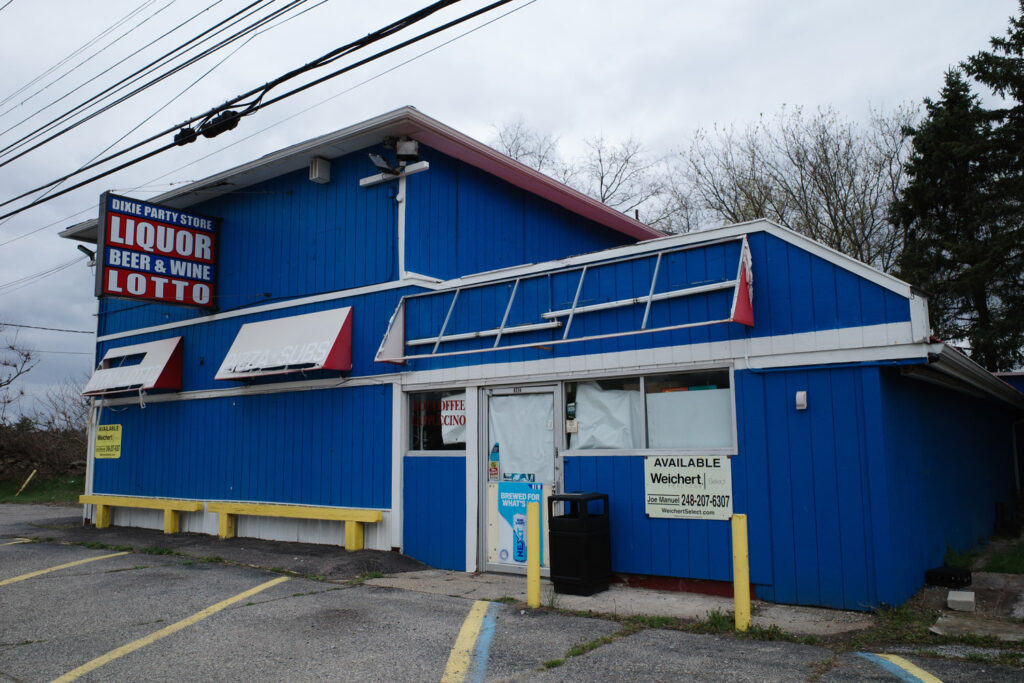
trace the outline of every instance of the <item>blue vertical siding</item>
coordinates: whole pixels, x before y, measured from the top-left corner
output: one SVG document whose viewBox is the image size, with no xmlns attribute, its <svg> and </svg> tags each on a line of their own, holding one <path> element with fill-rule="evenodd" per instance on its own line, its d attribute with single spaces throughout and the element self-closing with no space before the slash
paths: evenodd
<svg viewBox="0 0 1024 683">
<path fill-rule="evenodd" d="M 103 409 L 101 424 L 122 424 L 122 453 L 119 459 L 96 459 L 94 489 L 97 493 L 209 500 L 235 500 L 354 507 L 391 508 L 391 386 L 385 385 L 263 395 L 235 396 L 214 399 L 150 403 L 143 409 L 136 405 Z"/>
<path fill-rule="evenodd" d="M 869 560 L 875 540 L 870 524 L 874 493 L 863 484 L 869 458 L 869 440 L 865 437 L 866 406 L 878 405 L 879 396 L 871 389 L 879 371 L 876 367 L 840 367 L 817 369 L 735 373 L 740 468 L 733 466 L 737 505 L 746 497 L 748 508 L 734 510 L 748 514 L 751 562 L 761 553 L 771 565 L 770 581 L 757 586 L 758 595 L 770 601 L 851 609 L 870 609 L 878 604 L 874 567 Z M 808 408 L 802 412 L 795 409 L 795 392 L 808 391 Z M 740 478 L 737 469 L 746 470 Z"/>
<path fill-rule="evenodd" d="M 466 548 L 466 473 L 464 457 L 404 457 L 403 518 L 403 553 L 437 568 L 464 571 Z"/>
<path fill-rule="evenodd" d="M 309 182 L 306 168 L 192 206 L 192 211 L 222 218 L 218 244 L 217 308 L 223 310 L 389 281 L 397 278 L 395 182 L 365 188 L 359 187 L 359 179 L 374 172 L 365 150 L 331 160 L 331 181 L 325 185 Z M 101 300 L 99 335 L 200 317 L 204 314 L 197 309 L 116 299 Z"/>
<path fill-rule="evenodd" d="M 892 592 L 893 577 L 877 573 L 879 555 L 891 565 L 896 549 L 888 545 L 876 548 L 878 538 L 889 538 L 873 529 L 880 521 L 874 513 L 888 501 L 886 474 L 870 471 L 872 440 L 865 435 L 870 413 L 879 407 L 879 368 L 867 366 L 762 372 L 742 371 L 734 373 L 738 428 L 738 454 L 731 458 L 735 512 L 747 514 L 751 579 L 760 597 L 777 602 L 864 610 L 874 608 Z M 610 494 L 613 570 L 621 572 L 731 581 L 730 524 L 722 521 L 647 519 L 644 510 L 643 457 L 606 455 L 565 458 L 565 490 L 592 490 Z M 808 410 L 796 411 L 793 399 L 797 390 L 808 391 Z M 876 476 L 881 488 L 870 486 L 870 476 Z"/>
<path fill-rule="evenodd" d="M 889 372 L 881 374 L 882 406 L 886 454 L 886 477 L 890 507 L 889 517 L 879 521 L 885 525 L 895 545 L 889 602 L 896 604 L 907 599 L 923 585 L 924 570 L 941 565 L 947 548 L 964 552 L 993 533 L 996 501 L 1011 502 L 1013 494 L 1012 415 L 998 404 Z"/>
<path fill-rule="evenodd" d="M 555 259 L 631 243 L 636 240 L 584 218 L 476 168 L 421 145 L 421 158 L 430 162 L 430 170 L 407 179 L 406 265 L 408 270 L 444 279 L 500 268 Z"/>
</svg>

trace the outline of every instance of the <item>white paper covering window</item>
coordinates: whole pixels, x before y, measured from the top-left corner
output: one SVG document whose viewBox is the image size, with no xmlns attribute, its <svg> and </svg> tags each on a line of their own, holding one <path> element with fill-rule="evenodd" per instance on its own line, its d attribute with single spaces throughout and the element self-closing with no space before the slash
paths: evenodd
<svg viewBox="0 0 1024 683">
<path fill-rule="evenodd" d="M 647 394 L 647 411 L 649 448 L 672 449 L 676 448 L 695 449 L 723 449 L 733 447 L 733 426 L 730 388 L 689 391 L 676 391 Z"/>
<path fill-rule="evenodd" d="M 500 469 L 503 477 L 507 475 L 533 474 L 535 483 L 551 484 L 554 480 L 553 394 L 548 393 L 490 396 L 488 415 L 489 429 L 489 446 L 499 443 Z"/>
<path fill-rule="evenodd" d="M 575 397 L 578 432 L 570 435 L 570 449 L 643 449 L 643 420 L 640 390 L 603 389 L 595 382 L 577 383 Z"/>
<path fill-rule="evenodd" d="M 445 445 L 464 444 L 466 440 L 466 415 L 465 404 L 466 394 L 464 393 L 453 394 L 443 399 L 441 403 L 441 428 L 442 440 Z"/>
</svg>

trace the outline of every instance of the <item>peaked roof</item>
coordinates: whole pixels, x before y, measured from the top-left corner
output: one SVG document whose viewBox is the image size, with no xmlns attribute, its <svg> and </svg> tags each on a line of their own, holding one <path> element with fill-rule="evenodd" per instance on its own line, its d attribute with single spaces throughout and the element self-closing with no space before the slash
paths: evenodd
<svg viewBox="0 0 1024 683">
<path fill-rule="evenodd" d="M 516 186 L 616 231 L 638 240 L 660 237 L 664 234 L 555 180 L 424 114 L 409 105 L 340 130 L 279 150 L 247 163 L 152 198 L 146 201 L 183 209 L 205 200 L 307 167 L 312 157 L 334 158 L 379 144 L 386 137 L 407 136 L 443 153 L 490 173 Z M 63 237 L 88 242 L 96 242 L 98 220 L 94 219 L 70 226 L 59 234 Z"/>
</svg>

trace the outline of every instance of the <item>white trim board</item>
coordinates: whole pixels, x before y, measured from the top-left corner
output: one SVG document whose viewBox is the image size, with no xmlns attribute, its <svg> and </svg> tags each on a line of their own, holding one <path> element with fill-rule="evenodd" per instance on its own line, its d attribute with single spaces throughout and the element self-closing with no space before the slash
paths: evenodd
<svg viewBox="0 0 1024 683">
<path fill-rule="evenodd" d="M 352 387 L 382 385 L 400 385 L 399 376 L 394 373 L 353 378 L 306 380 L 231 387 L 220 389 L 212 389 L 149 395 L 144 395 L 144 404 L 194 400 L 201 400 L 239 396 L 256 395 L 337 389 Z M 125 397 L 97 400 L 97 404 L 106 407 L 139 404 L 138 393 Z"/>
<path fill-rule="evenodd" d="M 798 366 L 914 359 L 927 360 L 928 346 L 912 340 L 911 322 L 844 329 L 677 346 L 505 363 L 495 363 L 402 373 L 401 380 L 404 391 L 417 390 L 440 385 L 452 386 L 470 383 L 505 384 L 512 382 L 535 382 L 606 373 L 619 374 L 684 366 L 693 367 L 731 364 L 738 370 L 752 370 Z"/>
<path fill-rule="evenodd" d="M 213 314 L 207 316 L 114 333 L 97 337 L 97 342 L 102 342 L 196 325 L 204 324 L 220 320 L 251 315 L 268 311 L 279 310 L 379 292 L 408 287 L 419 287 L 432 290 L 440 288 L 435 280 L 410 277 L 404 279 L 310 296 Z"/>
</svg>

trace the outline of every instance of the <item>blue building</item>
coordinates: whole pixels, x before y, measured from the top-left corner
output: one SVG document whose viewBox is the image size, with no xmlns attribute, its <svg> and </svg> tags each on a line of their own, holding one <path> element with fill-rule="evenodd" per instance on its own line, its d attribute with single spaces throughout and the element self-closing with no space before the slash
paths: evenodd
<svg viewBox="0 0 1024 683">
<path fill-rule="evenodd" d="M 668 237 L 513 161 L 409 107 L 264 157 L 154 199 L 155 205 L 110 196 L 102 219 L 69 227 L 62 236 L 99 245 L 97 370 L 85 392 L 95 398 L 86 495 L 88 518 L 117 524 L 398 550 L 440 568 L 522 572 L 516 537 L 522 503 L 558 492 L 597 491 L 609 494 L 613 571 L 633 575 L 731 582 L 730 514 L 748 515 L 751 581 L 757 596 L 768 601 L 858 609 L 905 602 L 923 583 L 923 570 L 940 564 L 947 547 L 966 549 L 992 533 L 996 503 L 1010 503 L 1020 486 L 1011 432 L 1024 407 L 1023 395 L 929 333 L 927 300 L 907 284 L 765 220 Z M 169 303 L 174 279 L 175 271 L 192 299 Z"/>
</svg>

